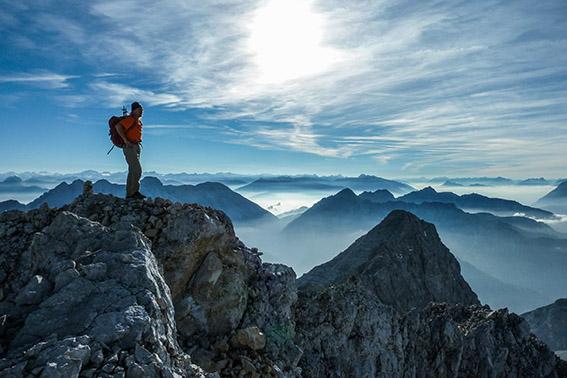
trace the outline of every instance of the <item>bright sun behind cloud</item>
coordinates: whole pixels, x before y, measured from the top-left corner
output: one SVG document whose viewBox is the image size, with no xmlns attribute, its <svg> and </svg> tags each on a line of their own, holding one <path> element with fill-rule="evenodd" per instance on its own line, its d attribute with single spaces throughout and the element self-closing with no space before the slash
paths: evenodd
<svg viewBox="0 0 567 378">
<path fill-rule="evenodd" d="M 301 0 L 270 0 L 255 11 L 250 26 L 250 35 L 248 47 L 254 58 L 254 62 L 258 70 L 257 82 L 261 84 L 268 84 L 279 83 L 323 72 L 340 59 L 340 53 L 335 49 L 321 45 L 325 30 L 325 19 L 323 15 L 314 12 L 309 1 Z"/>
</svg>

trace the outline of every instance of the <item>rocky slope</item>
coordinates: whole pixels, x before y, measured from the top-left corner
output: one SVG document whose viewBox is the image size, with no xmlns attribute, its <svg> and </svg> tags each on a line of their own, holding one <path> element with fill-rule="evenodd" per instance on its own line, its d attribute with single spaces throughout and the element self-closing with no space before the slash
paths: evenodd
<svg viewBox="0 0 567 378">
<path fill-rule="evenodd" d="M 354 274 L 344 280 L 307 292 L 297 290 L 295 272 L 285 265 L 262 263 L 259 252 L 244 245 L 236 236 L 230 219 L 221 211 L 193 204 L 172 203 L 166 200 L 127 201 L 107 195 L 93 194 L 88 186 L 86 191 L 71 204 L 59 209 L 42 208 L 25 213 L 16 211 L 0 214 L 0 376 L 15 377 L 243 377 L 450 376 L 469 376 L 475 371 L 482 375 L 567 376 L 567 370 L 547 347 L 527 331 L 526 323 L 516 315 L 475 305 L 422 304 L 417 297 L 400 307 L 385 303 L 368 287 L 363 275 Z M 475 302 L 475 297 L 464 288 L 467 303 Z M 424 269 L 423 259 L 415 261 L 415 269 Z M 441 283 L 421 282 L 432 287 Z"/>
<path fill-rule="evenodd" d="M 449 305 L 445 303 L 432 303 L 420 310 L 414 309 L 407 313 L 399 313 L 392 307 L 383 304 L 354 277 L 338 285 L 328 287 L 315 296 L 300 294 L 295 312 L 297 341 L 305 351 L 299 364 L 305 377 L 486 377 L 567 377 L 567 367 L 548 347 L 529 331 L 527 323 L 519 316 L 504 309 L 493 311 L 487 306 Z"/>
<path fill-rule="evenodd" d="M 563 350 L 567 350 L 567 298 L 562 298 L 557 300 L 553 303 L 536 309 L 532 311 L 522 314 L 522 317 L 527 320 L 531 328 L 532 332 L 545 342 L 551 349 L 556 351 Z"/>
<path fill-rule="evenodd" d="M 159 272 L 157 263 L 149 247 L 150 241 L 126 223 L 111 229 L 64 211 L 39 210 L 24 214 L 9 214 L 2 216 L 1 236 L 2 300 L 0 304 L 2 323 L 0 344 L 4 355 L 0 362 L 0 375 L 16 377 L 25 376 L 66 377 L 87 376 L 115 376 L 126 372 L 133 377 L 157 377 L 184 374 L 188 376 L 204 376 L 201 369 L 191 364 L 189 356 L 183 352 L 177 343 L 173 307 L 170 292 Z"/>
<path fill-rule="evenodd" d="M 304 350 L 304 357 L 299 363 L 305 375 L 311 377 L 343 377 L 347 371 L 358 377 L 392 376 L 546 376 L 555 374 L 556 356 L 540 341 L 530 334 L 528 325 L 522 318 L 505 310 L 493 311 L 487 306 L 481 306 L 475 294 L 461 276 L 459 264 L 455 258 L 441 242 L 434 226 L 405 211 L 396 210 L 392 212 L 379 224 L 330 261 L 315 268 L 298 279 L 299 298 L 295 308 L 296 330 L 299 343 Z M 524 354 L 527 350 L 539 356 L 538 364 Z"/>
</svg>

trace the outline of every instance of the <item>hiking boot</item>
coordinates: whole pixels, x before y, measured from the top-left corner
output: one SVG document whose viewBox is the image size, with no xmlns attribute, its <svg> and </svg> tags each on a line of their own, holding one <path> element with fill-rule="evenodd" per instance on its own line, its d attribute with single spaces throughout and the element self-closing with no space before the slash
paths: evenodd
<svg viewBox="0 0 567 378">
<path fill-rule="evenodd" d="M 147 197 L 141 193 L 139 191 L 135 193 L 132 196 L 132 198 L 137 199 L 144 199 Z"/>
<path fill-rule="evenodd" d="M 142 200 L 146 198 L 147 197 L 139 192 L 137 192 L 129 196 L 126 196 L 126 199 L 134 199 L 138 200 L 142 199 Z"/>
</svg>

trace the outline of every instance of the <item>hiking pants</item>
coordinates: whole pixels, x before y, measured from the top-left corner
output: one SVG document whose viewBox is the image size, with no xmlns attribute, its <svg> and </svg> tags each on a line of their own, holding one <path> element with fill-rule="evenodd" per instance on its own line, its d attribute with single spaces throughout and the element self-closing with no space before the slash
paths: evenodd
<svg viewBox="0 0 567 378">
<path fill-rule="evenodd" d="M 139 191 L 140 187 L 140 180 L 142 172 L 140 161 L 140 147 L 139 143 L 135 144 L 131 147 L 124 146 L 123 150 L 128 166 L 128 172 L 126 188 L 126 197 L 131 196 L 135 193 Z"/>
</svg>

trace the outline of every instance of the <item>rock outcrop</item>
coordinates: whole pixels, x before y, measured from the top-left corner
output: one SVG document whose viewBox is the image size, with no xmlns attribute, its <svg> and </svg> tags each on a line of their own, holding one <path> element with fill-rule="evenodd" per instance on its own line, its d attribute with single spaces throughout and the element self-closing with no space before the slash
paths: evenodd
<svg viewBox="0 0 567 378">
<path fill-rule="evenodd" d="M 180 349 L 176 339 L 176 329 L 170 291 L 159 272 L 157 263 L 149 247 L 149 240 L 125 222 L 111 229 L 66 211 L 37 210 L 29 213 L 11 213 L 1 216 L 0 231 L 0 263 L 2 280 L 0 310 L 3 317 L 0 341 L 4 356 L 0 361 L 0 376 L 76 377 L 109 376 L 156 377 L 181 375 L 186 376 L 205 376 L 201 369 L 191 364 L 190 357 Z"/>
<path fill-rule="evenodd" d="M 105 261 L 107 270 L 93 262 L 83 269 L 82 253 L 87 254 L 101 249 L 105 240 L 114 240 L 114 228 L 130 226 L 133 234 L 145 243 L 145 253 L 155 260 L 155 272 L 164 283 L 167 292 L 158 295 L 167 299 L 159 305 L 169 311 L 172 329 L 168 332 L 184 359 L 188 355 L 207 372 L 217 372 L 224 376 L 236 375 L 242 370 L 250 375 L 273 376 L 286 372 L 293 377 L 300 350 L 293 342 L 293 321 L 291 317 L 291 306 L 296 297 L 295 274 L 291 268 L 277 264 L 262 263 L 257 250 L 248 248 L 235 236 L 231 221 L 224 212 L 194 204 L 182 204 L 160 199 L 143 201 L 127 201 L 108 195 L 87 193 L 61 209 L 50 209 L 46 207 L 26 213 L 8 212 L 0 216 L 1 273 L 0 280 L 4 294 L 0 307 L 6 320 L 3 330 L 2 339 L 4 350 L 13 351 L 22 337 L 18 336 L 22 322 L 27 322 L 27 313 L 19 307 L 44 306 L 37 297 L 50 296 L 59 291 L 61 283 L 86 269 L 91 275 L 112 281 L 120 277 L 133 292 L 142 289 L 135 280 L 142 274 L 126 266 L 116 269 L 116 277 L 108 276 L 109 263 Z M 36 264 L 53 259 L 52 254 L 59 254 L 73 269 L 58 277 L 59 272 L 41 273 L 42 267 L 31 269 L 30 264 L 23 256 L 34 256 L 38 235 L 51 228 L 55 228 L 43 237 L 49 244 L 42 248 L 43 254 L 34 259 Z M 85 235 L 71 234 L 63 227 L 52 225 L 63 213 L 100 231 L 98 236 L 87 236 L 99 244 L 88 245 Z M 242 330 L 253 337 L 255 329 L 257 336 L 265 338 L 262 347 L 231 343 L 232 337 Z M 75 310 L 55 307 L 43 309 L 44 318 L 56 323 Z M 139 244 L 123 241 L 124 255 L 133 254 Z M 89 309 L 92 302 L 80 302 L 77 306 L 86 308 L 80 311 L 96 314 L 103 310 L 96 308 Z M 64 331 L 65 335 L 82 336 L 82 328 L 78 326 Z M 100 302 L 107 304 L 120 300 L 102 292 Z M 71 287 L 66 295 L 81 298 L 82 294 Z M 67 250 L 62 250 L 55 241 L 61 239 L 68 243 Z M 123 323 L 120 317 L 107 320 L 116 322 L 118 328 Z M 107 249 L 110 255 L 117 253 L 111 244 Z M 58 328 L 51 332 L 60 336 L 62 331 Z M 140 341 L 134 340 L 131 348 Z M 163 336 L 162 331 L 153 333 Z"/>
<path fill-rule="evenodd" d="M 414 309 L 406 313 L 400 313 L 393 308 L 380 302 L 355 276 L 340 284 L 327 287 L 316 296 L 300 296 L 295 312 L 297 341 L 305 352 L 299 364 L 305 377 L 499 377 L 567 377 L 567 364 L 561 362 L 548 347 L 529 331 L 529 326 L 522 318 L 504 309 L 493 311 L 488 306 L 432 303 L 421 309 Z"/>
<path fill-rule="evenodd" d="M 458 262 L 440 240 L 434 226 L 405 211 L 393 211 L 377 226 L 332 260 L 315 268 L 298 279 L 299 296 L 295 308 L 297 342 L 305 351 L 299 364 L 306 377 L 413 377 L 542 376 L 567 376 L 567 369 L 542 342 L 529 332 L 529 325 L 520 317 L 504 309 L 493 312 L 488 306 L 481 306 L 476 296 L 461 276 Z"/>
<path fill-rule="evenodd" d="M 566 370 L 554 354 L 529 331 L 519 316 L 480 305 L 458 272 L 458 266 L 448 251 L 431 248 L 437 245 L 435 229 L 407 213 L 397 213 L 379 229 L 391 231 L 389 242 L 381 242 L 382 258 L 373 249 L 350 274 L 340 279 L 321 280 L 309 290 L 297 289 L 295 272 L 283 264 L 262 263 L 259 250 L 245 246 L 235 234 L 231 220 L 221 211 L 193 204 L 182 204 L 160 199 L 126 201 L 109 195 L 95 194 L 89 188 L 71 204 L 59 209 L 40 208 L 26 213 L 13 211 L 0 214 L 0 377 L 271 377 L 470 376 L 475 372 L 487 376 L 567 376 Z M 407 271 L 404 280 L 416 281 L 397 293 L 404 296 L 411 287 L 419 293 L 404 299 L 386 295 L 389 287 L 378 279 L 387 272 L 382 264 L 395 264 L 391 273 Z M 448 259 L 444 268 L 441 264 L 440 255 Z M 429 278 L 423 269 L 437 272 Z M 398 248 L 406 248 L 400 260 Z M 417 224 L 420 235 L 412 234 Z M 428 304 L 431 300 L 449 303 Z"/>
<path fill-rule="evenodd" d="M 538 336 L 543 341 L 553 350 L 558 351 L 567 351 L 567 298 L 560 298 L 553 303 L 528 312 L 521 315 L 529 323 L 532 332 Z"/>
</svg>

